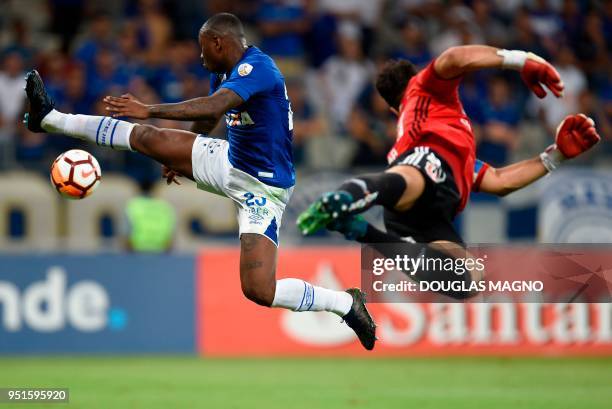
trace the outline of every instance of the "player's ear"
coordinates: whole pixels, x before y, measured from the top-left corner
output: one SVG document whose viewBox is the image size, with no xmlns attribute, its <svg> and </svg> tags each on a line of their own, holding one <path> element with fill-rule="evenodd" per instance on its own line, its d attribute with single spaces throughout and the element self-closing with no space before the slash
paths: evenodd
<svg viewBox="0 0 612 409">
<path fill-rule="evenodd" d="M 215 36 L 214 39 L 215 43 L 214 41 L 215 48 L 217 51 L 221 51 L 224 48 L 225 44 L 225 40 L 223 37 L 219 36 Z"/>
<path fill-rule="evenodd" d="M 209 49 L 213 49 L 217 52 L 221 47 L 221 38 L 217 35 L 211 32 L 208 36 L 207 41 L 209 45 Z"/>
</svg>

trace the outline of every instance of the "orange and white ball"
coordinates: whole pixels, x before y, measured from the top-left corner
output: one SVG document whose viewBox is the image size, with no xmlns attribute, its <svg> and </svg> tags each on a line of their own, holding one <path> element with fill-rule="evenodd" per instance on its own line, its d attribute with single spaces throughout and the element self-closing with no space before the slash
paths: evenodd
<svg viewBox="0 0 612 409">
<path fill-rule="evenodd" d="M 64 197 L 75 200 L 84 198 L 90 195 L 96 189 L 100 182 L 101 178 L 101 169 L 99 163 L 92 155 L 85 151 L 77 149 L 73 149 L 65 152 L 58 156 L 51 166 L 51 182 L 58 192 Z"/>
</svg>

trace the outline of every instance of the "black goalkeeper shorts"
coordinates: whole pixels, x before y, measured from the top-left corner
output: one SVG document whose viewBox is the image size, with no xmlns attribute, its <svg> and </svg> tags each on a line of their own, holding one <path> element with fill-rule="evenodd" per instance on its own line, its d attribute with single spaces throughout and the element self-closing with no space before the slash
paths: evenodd
<svg viewBox="0 0 612 409">
<path fill-rule="evenodd" d="M 411 209 L 401 212 L 384 209 L 384 223 L 388 232 L 418 243 L 428 243 L 433 241 L 444 240 L 464 245 L 463 240 L 454 227 L 452 222 L 456 214 L 461 198 L 450 167 L 447 163 L 428 147 L 415 147 L 397 158 L 389 167 L 398 166 L 412 166 L 418 169 L 423 175 L 425 179 L 425 188 L 423 193 L 415 203 Z"/>
</svg>

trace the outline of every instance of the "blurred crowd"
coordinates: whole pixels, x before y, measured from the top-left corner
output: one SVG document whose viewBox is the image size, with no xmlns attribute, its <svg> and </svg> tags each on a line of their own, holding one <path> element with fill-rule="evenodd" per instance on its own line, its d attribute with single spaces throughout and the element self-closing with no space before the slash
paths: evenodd
<svg viewBox="0 0 612 409">
<path fill-rule="evenodd" d="M 474 0 L 470 1 L 410 0 L 187 0 L 175 1 L 153 0 L 0 0 L 0 169 L 22 168 L 46 171 L 55 154 L 77 145 L 73 140 L 57 135 L 32 134 L 20 122 L 24 107 L 23 72 L 34 67 L 40 71 L 60 110 L 75 113 L 104 114 L 101 97 L 129 92 L 148 103 L 178 101 L 208 94 L 208 74 L 201 66 L 196 32 L 207 17 L 222 10 L 237 14 L 246 25 L 248 40 L 274 57 L 285 76 L 294 114 L 295 161 L 301 169 L 340 168 L 382 165 L 395 137 L 395 119 L 372 86 L 377 67 L 390 58 L 406 58 L 421 67 L 448 47 L 464 44 L 487 44 L 503 48 L 530 50 L 554 63 L 567 86 L 564 98 L 539 100 L 528 94 L 516 72 L 488 71 L 466 77 L 461 92 L 466 112 L 472 118 L 478 141 L 478 157 L 498 166 L 539 151 L 552 141 L 556 126 L 568 113 L 583 112 L 595 119 L 605 143 L 582 162 L 606 167 L 612 159 L 610 120 L 612 116 L 612 70 L 610 58 L 612 43 L 612 1 L 542 0 Z M 98 157 L 105 169 L 124 172 L 144 183 L 159 177 L 159 167 L 141 156 L 86 147 Z M 156 120 L 158 126 L 188 129 L 191 124 Z M 222 137 L 222 126 L 213 133 Z"/>
</svg>

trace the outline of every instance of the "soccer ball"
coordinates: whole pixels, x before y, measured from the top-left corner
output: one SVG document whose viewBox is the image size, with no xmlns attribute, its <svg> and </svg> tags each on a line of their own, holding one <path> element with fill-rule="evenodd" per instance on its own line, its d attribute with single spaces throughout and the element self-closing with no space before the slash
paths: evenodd
<svg viewBox="0 0 612 409">
<path fill-rule="evenodd" d="M 98 162 L 92 155 L 85 151 L 77 149 L 73 149 L 65 152 L 58 156 L 52 164 L 50 178 L 52 184 L 63 197 L 74 200 L 82 199 L 90 195 L 97 187 L 101 178 L 101 169 Z"/>
</svg>

